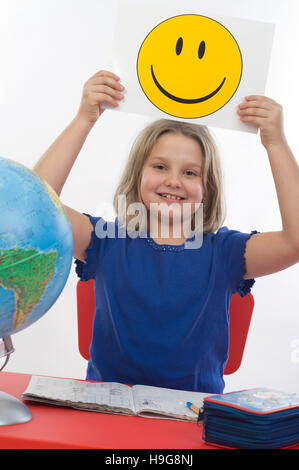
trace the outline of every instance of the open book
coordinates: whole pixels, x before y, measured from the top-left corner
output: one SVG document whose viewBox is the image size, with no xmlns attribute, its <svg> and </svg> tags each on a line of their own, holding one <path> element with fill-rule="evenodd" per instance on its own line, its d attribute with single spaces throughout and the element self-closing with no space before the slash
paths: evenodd
<svg viewBox="0 0 299 470">
<path fill-rule="evenodd" d="M 31 380 L 27 388 L 21 397 L 31 401 L 36 401 L 54 405 L 70 407 L 82 410 L 110 413 L 133 415 L 156 418 L 163 418 L 197 422 L 197 415 L 187 407 L 186 402 L 191 402 L 200 409 L 203 407 L 203 399 L 212 394 L 169 389 L 151 386 L 136 385 L 132 387 L 120 383 L 104 382 L 89 382 L 71 379 L 56 378 L 40 376 L 32 376 Z"/>
</svg>

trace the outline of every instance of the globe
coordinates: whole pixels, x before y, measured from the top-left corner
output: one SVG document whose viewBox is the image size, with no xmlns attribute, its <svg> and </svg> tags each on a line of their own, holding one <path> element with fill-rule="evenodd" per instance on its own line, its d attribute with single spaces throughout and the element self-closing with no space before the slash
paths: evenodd
<svg viewBox="0 0 299 470">
<path fill-rule="evenodd" d="M 35 173 L 19 163 L 0 157 L 0 338 L 9 336 L 22 330 L 38 320 L 49 310 L 61 293 L 66 283 L 71 267 L 73 252 L 73 242 L 71 225 L 65 210 L 57 195 L 47 183 Z"/>
</svg>

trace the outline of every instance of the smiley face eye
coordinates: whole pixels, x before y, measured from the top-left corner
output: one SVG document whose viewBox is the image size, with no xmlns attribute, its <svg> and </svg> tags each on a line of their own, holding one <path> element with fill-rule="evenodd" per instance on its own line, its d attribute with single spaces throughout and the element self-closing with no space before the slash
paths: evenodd
<svg viewBox="0 0 299 470">
<path fill-rule="evenodd" d="M 176 54 L 179 55 L 181 53 L 183 45 L 183 41 L 182 37 L 180 37 L 177 42 L 176 47 Z"/>
<path fill-rule="evenodd" d="M 198 53 L 199 60 L 200 59 L 202 59 L 205 52 L 205 43 L 206 42 L 202 41 L 199 46 Z"/>
</svg>

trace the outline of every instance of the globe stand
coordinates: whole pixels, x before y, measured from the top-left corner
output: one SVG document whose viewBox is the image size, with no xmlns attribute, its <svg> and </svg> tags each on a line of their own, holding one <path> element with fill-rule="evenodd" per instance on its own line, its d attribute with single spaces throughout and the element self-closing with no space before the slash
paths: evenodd
<svg viewBox="0 0 299 470">
<path fill-rule="evenodd" d="M 8 425 L 15 424 L 24 423 L 32 419 L 32 414 L 30 410 L 19 400 L 13 396 L 4 392 L 0 391 L 0 425 Z M 15 351 L 12 343 L 11 336 L 0 338 L 0 358 L 5 356 L 6 360 L 0 370 L 0 373 L 6 365 L 9 359 L 11 353 Z"/>
</svg>

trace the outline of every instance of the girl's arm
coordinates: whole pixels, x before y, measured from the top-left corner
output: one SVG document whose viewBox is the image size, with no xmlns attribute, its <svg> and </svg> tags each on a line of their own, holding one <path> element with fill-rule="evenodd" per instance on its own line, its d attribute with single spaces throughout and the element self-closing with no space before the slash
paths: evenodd
<svg viewBox="0 0 299 470">
<path fill-rule="evenodd" d="M 74 120 L 69 124 L 35 165 L 34 170 L 40 176 L 45 179 L 58 195 L 60 195 L 63 187 L 81 149 L 89 133 L 93 126 L 93 124 L 77 115 Z"/>
<path fill-rule="evenodd" d="M 274 101 L 263 96 L 255 95 L 246 97 L 246 102 L 239 105 L 238 113 L 242 121 L 255 124 L 260 128 L 261 141 L 266 149 L 276 189 L 282 221 L 282 231 L 255 234 L 247 241 L 245 254 L 246 266 L 246 273 L 243 279 L 248 279 L 262 276 L 283 270 L 299 261 L 299 169 L 298 164 L 291 151 L 285 138 L 283 130 L 282 107 Z"/>
<path fill-rule="evenodd" d="M 82 98 L 79 110 L 75 118 L 54 142 L 37 163 L 34 168 L 37 173 L 46 180 L 55 191 L 59 195 L 81 149 L 90 131 L 105 109 L 103 106 L 106 102 L 114 107 L 118 106 L 117 100 L 121 100 L 124 96 L 120 93 L 124 88 L 118 83 L 119 79 L 115 74 L 105 71 L 100 71 L 90 78 L 84 85 Z"/>
<path fill-rule="evenodd" d="M 114 107 L 118 106 L 117 100 L 121 100 L 123 96 L 120 92 L 125 89 L 119 83 L 119 77 L 110 72 L 104 71 L 100 71 L 94 75 L 85 83 L 81 102 L 79 110 L 75 118 L 55 141 L 36 164 L 34 168 L 37 174 L 46 180 L 59 196 L 80 151 L 90 131 L 105 109 L 104 102 Z M 74 244 L 74 256 L 84 262 L 85 252 L 90 243 L 91 237 L 91 233 L 93 228 L 89 218 L 66 206 L 65 207 L 72 225 Z"/>
</svg>

